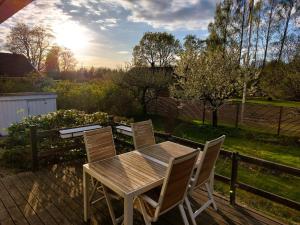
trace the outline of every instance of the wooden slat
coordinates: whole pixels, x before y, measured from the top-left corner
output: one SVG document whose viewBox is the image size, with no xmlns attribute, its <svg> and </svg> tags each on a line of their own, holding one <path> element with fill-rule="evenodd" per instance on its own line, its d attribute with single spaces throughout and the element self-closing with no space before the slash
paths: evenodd
<svg viewBox="0 0 300 225">
<path fill-rule="evenodd" d="M 54 219 L 45 207 L 45 205 L 42 205 L 42 201 L 41 203 L 37 197 L 32 193 L 32 189 L 28 189 L 24 183 L 17 177 L 19 176 L 11 176 L 10 179 L 11 182 L 14 183 L 14 184 L 19 191 L 28 202 L 28 203 L 34 210 L 39 217 L 45 225 L 55 225 L 57 224 Z"/>
<path fill-rule="evenodd" d="M 74 164 L 65 164 L 55 165 L 49 169 L 44 169 L 35 174 L 31 173 L 23 173 L 6 179 L 9 185 L 13 184 L 41 219 L 44 224 L 49 225 L 64 224 L 61 217 L 65 217 L 64 207 L 57 208 L 52 199 L 58 199 L 63 202 L 80 217 L 77 221 L 83 223 L 81 219 L 82 214 L 82 165 L 78 163 Z M 210 208 L 201 213 L 197 220 L 197 225 L 219 225 L 223 224 L 242 225 L 276 225 L 283 224 L 271 218 L 271 219 L 255 211 L 240 206 L 234 207 L 230 206 L 227 200 L 216 195 L 215 198 L 220 211 L 216 212 Z M 2 186 L 0 188 L 0 221 L 1 225 L 9 225 L 24 224 L 16 220 L 14 221 L 19 222 L 15 224 L 10 215 L 14 210 L 7 210 L 12 207 L 17 206 L 9 193 L 4 201 Z M 110 224 L 111 222 L 105 201 L 100 201 L 93 209 L 93 218 L 91 224 Z M 161 217 L 155 224 L 160 225 L 182 225 L 181 217 L 178 210 L 174 209 Z M 205 192 L 201 191 L 196 191 L 195 197 L 200 203 L 206 200 Z M 141 217 L 135 213 L 134 218 L 134 224 L 139 225 L 144 225 Z M 123 209 L 122 205 L 115 202 L 113 204 L 117 214 L 120 215 Z M 129 160 L 124 163 L 126 167 L 139 157 L 133 154 L 130 154 Z M 147 177 L 158 168 L 153 168 L 153 171 L 147 169 Z M 144 163 L 139 163 L 137 169 Z M 6 190 L 6 185 L 3 189 Z M 23 201 L 17 200 L 21 203 Z M 52 220 L 52 222 L 45 223 Z M 70 222 L 68 224 L 75 224 Z"/>
</svg>

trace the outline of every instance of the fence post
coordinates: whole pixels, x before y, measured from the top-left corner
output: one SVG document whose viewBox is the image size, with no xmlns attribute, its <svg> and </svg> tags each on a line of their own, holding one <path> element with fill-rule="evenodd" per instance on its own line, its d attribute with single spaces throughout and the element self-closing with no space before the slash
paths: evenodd
<svg viewBox="0 0 300 225">
<path fill-rule="evenodd" d="M 202 122 L 203 126 L 205 122 L 205 112 L 206 110 L 205 105 L 206 105 L 204 101 L 203 105 L 203 109 L 202 118 Z"/>
<path fill-rule="evenodd" d="M 277 135 L 280 135 L 281 123 L 282 118 L 283 106 L 280 107 L 279 115 L 278 124 Z"/>
<path fill-rule="evenodd" d="M 35 126 L 30 126 L 30 142 L 32 157 L 32 171 L 34 171 L 38 170 L 39 165 L 38 161 L 38 157 L 37 136 L 37 127 Z"/>
<path fill-rule="evenodd" d="M 230 203 L 231 205 L 235 205 L 236 201 L 236 189 L 237 185 L 238 169 L 238 157 L 239 153 L 237 152 L 233 152 L 232 155 L 232 165 L 231 172 L 230 189 Z"/>
</svg>

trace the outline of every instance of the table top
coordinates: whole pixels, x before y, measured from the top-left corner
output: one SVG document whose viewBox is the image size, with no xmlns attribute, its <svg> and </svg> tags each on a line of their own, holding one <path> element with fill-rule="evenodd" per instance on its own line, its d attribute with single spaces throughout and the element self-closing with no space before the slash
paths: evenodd
<svg viewBox="0 0 300 225">
<path fill-rule="evenodd" d="M 123 154 L 107 159 L 92 163 L 84 164 L 84 170 L 104 184 L 106 186 L 110 188 L 122 196 L 131 194 L 133 195 L 137 195 L 149 190 L 162 184 L 167 170 L 168 163 L 171 157 L 176 157 L 184 155 L 194 150 L 194 149 L 168 141 Z"/>
</svg>

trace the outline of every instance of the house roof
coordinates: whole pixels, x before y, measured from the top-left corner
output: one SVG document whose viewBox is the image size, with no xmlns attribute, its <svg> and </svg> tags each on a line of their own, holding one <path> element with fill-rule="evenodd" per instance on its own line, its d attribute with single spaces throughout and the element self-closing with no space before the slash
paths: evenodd
<svg viewBox="0 0 300 225">
<path fill-rule="evenodd" d="M 0 51 L 0 77 L 23 77 L 32 72 L 33 72 L 37 71 L 35 69 L 30 63 L 24 55 L 19 54 L 5 53 L 1 53 Z"/>
<path fill-rule="evenodd" d="M 27 5 L 34 0 L 0 0 L 0 24 L 12 16 L 17 12 Z"/>
</svg>

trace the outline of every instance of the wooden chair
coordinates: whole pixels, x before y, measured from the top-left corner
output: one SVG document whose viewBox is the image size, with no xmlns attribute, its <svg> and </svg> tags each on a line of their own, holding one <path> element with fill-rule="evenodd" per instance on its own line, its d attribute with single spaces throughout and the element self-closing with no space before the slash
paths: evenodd
<svg viewBox="0 0 300 225">
<path fill-rule="evenodd" d="M 213 197 L 213 189 L 214 169 L 220 150 L 225 139 L 225 135 L 211 141 L 207 141 L 204 148 L 200 163 L 197 168 L 194 176 L 192 177 L 190 186 L 188 192 L 188 194 L 185 199 L 185 203 L 192 221 L 193 225 L 196 225 L 196 221 L 195 218 L 204 210 L 212 204 L 214 209 L 217 210 L 217 207 Z M 208 194 L 208 201 L 204 204 L 197 210 L 193 212 L 190 201 L 189 201 L 188 197 L 192 197 L 191 196 L 194 190 L 201 187 L 205 187 Z"/>
<path fill-rule="evenodd" d="M 146 121 L 139 122 L 133 123 L 131 124 L 133 135 L 134 145 L 135 149 L 138 149 L 143 148 L 148 146 L 153 145 L 156 143 L 155 140 L 153 128 L 151 119 Z"/>
<path fill-rule="evenodd" d="M 157 221 L 158 217 L 168 211 L 178 206 L 185 225 L 189 225 L 186 214 L 183 207 L 184 200 L 186 196 L 187 190 L 191 177 L 193 171 L 199 154 L 199 151 L 196 150 L 184 156 L 170 159 L 169 165 L 166 177 L 163 184 L 161 188 L 156 188 L 145 193 L 137 198 L 139 204 L 139 208 L 143 216 L 146 225 L 151 225 L 151 222 Z"/>
<path fill-rule="evenodd" d="M 106 159 L 112 157 L 116 155 L 116 151 L 111 126 L 84 132 L 84 139 L 88 162 L 90 163 Z M 121 217 L 116 219 L 112 206 L 111 201 L 111 197 L 119 199 L 119 197 L 114 193 L 103 185 L 97 181 L 92 179 L 92 184 L 93 188 L 92 192 L 90 196 L 90 204 L 94 204 L 99 201 L 105 198 L 108 206 L 110 215 L 112 219 L 114 225 L 115 225 L 123 219 Z M 100 193 L 101 197 L 95 200 L 93 200 L 94 195 L 96 191 Z"/>
</svg>

